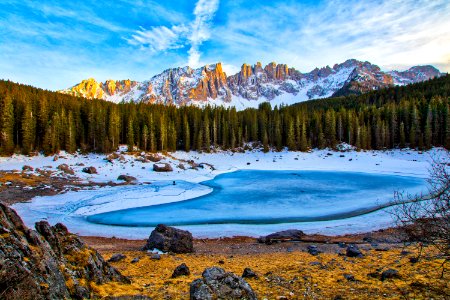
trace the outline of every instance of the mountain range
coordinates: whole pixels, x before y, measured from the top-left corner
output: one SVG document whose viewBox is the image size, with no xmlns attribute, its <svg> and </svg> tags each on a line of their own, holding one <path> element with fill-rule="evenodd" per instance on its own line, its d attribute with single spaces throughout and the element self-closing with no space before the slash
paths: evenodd
<svg viewBox="0 0 450 300">
<path fill-rule="evenodd" d="M 221 62 L 194 69 L 187 66 L 168 69 L 146 81 L 141 82 L 129 80 L 108 80 L 104 82 L 97 82 L 94 78 L 87 79 L 76 85 L 60 92 L 87 98 L 98 98 L 114 102 L 129 101 L 178 105 L 195 105 L 200 106 L 211 105 L 234 106 L 238 109 L 244 109 L 250 107 L 257 107 L 261 102 L 270 101 L 273 105 L 290 104 L 314 99 L 365 93 L 369 91 L 396 85 L 404 85 L 423 81 L 444 75 L 439 70 L 432 66 L 415 66 L 405 71 L 394 71 L 384 72 L 377 65 L 352 59 L 342 63 L 315 69 L 308 73 L 303 73 L 284 64 L 270 63 L 264 67 L 258 62 L 254 65 L 243 64 L 240 71 L 236 74 L 229 76 L 223 71 Z"/>
</svg>

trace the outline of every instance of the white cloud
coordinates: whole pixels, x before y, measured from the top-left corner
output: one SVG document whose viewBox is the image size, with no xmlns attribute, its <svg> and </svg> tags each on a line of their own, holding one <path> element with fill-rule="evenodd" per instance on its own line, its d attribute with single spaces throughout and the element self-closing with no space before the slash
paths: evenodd
<svg viewBox="0 0 450 300">
<path fill-rule="evenodd" d="M 332 65 L 350 58 L 368 60 L 385 68 L 394 65 L 410 66 L 420 64 L 437 64 L 447 66 L 444 70 L 448 70 L 448 63 L 450 55 L 450 4 L 447 0 L 384 0 L 354 1 L 334 0 L 311 6 L 295 2 L 271 3 L 266 5 L 252 6 L 247 8 L 237 7 L 228 13 L 228 22 L 214 30 L 214 35 L 211 39 L 218 42 L 220 50 L 209 55 L 236 65 L 243 62 L 254 63 L 257 59 L 267 63 L 273 60 L 293 66 L 303 71 L 309 71 L 317 66 Z"/>
<path fill-rule="evenodd" d="M 136 31 L 128 41 L 131 45 L 140 46 L 149 49 L 153 52 L 157 52 L 180 48 L 184 46 L 183 39 L 185 39 L 186 35 L 189 29 L 183 25 L 179 26 L 173 26 L 170 28 L 163 26 L 152 27 L 148 30 L 141 27 L 141 29 Z"/>
<path fill-rule="evenodd" d="M 202 43 L 210 38 L 210 30 L 211 22 L 218 8 L 219 4 L 219 0 L 199 0 L 196 5 L 194 11 L 195 19 L 192 25 L 191 30 L 192 30 L 189 39 L 191 47 L 189 53 L 188 65 L 194 67 L 200 67 L 200 47 Z"/>
<path fill-rule="evenodd" d="M 168 50 L 181 48 L 187 45 L 190 46 L 188 53 L 188 65 L 195 68 L 200 66 L 200 59 L 201 55 L 200 46 L 210 38 L 211 24 L 219 5 L 219 0 L 199 0 L 196 4 L 193 13 L 195 18 L 191 24 L 185 24 L 175 25 L 170 28 L 163 26 L 152 27 L 149 29 L 142 28 L 138 30 L 127 40 L 131 45 L 138 46 L 145 49 L 149 49 L 153 52 L 163 52 Z"/>
</svg>

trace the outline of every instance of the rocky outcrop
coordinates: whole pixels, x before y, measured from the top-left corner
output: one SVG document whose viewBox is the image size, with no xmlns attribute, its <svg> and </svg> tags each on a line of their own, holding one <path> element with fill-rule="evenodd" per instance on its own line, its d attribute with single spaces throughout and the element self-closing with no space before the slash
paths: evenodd
<svg viewBox="0 0 450 300">
<path fill-rule="evenodd" d="M 161 224 L 159 224 L 151 233 L 143 250 L 150 250 L 157 249 L 165 252 L 182 253 L 189 253 L 194 252 L 193 243 L 193 238 L 190 232 Z"/>
<path fill-rule="evenodd" d="M 43 221 L 36 223 L 36 231 L 27 228 L 15 211 L 0 203 L 0 291 L 2 291 L 0 298 L 5 299 L 77 299 L 90 298 L 94 295 L 89 283 L 101 284 L 112 281 L 129 283 L 129 280 L 108 264 L 98 252 L 84 244 L 78 236 L 69 233 L 66 227 L 61 224 L 50 226 L 47 222 Z"/>
<path fill-rule="evenodd" d="M 269 245 L 278 242 L 297 241 L 301 241 L 303 237 L 307 236 L 306 235 L 303 231 L 299 230 L 292 229 L 278 232 L 268 235 L 267 236 L 258 238 L 258 242 L 267 244 Z"/>
<path fill-rule="evenodd" d="M 213 267 L 204 270 L 202 274 L 202 278 L 194 280 L 190 285 L 190 299 L 193 300 L 218 299 L 245 299 L 250 300 L 257 299 L 256 295 L 249 284 L 243 279 L 230 272 L 226 272 L 221 268 L 217 267 Z"/>
</svg>

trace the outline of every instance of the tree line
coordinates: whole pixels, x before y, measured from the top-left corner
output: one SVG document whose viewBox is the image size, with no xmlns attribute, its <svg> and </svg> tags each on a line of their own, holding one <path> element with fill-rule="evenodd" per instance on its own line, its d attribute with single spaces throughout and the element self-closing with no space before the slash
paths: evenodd
<svg viewBox="0 0 450 300">
<path fill-rule="evenodd" d="M 192 106 L 179 107 L 140 103 L 113 103 L 97 99 L 91 100 L 36 88 L 7 81 L 0 81 L 0 155 L 16 153 L 28 154 L 34 150 L 50 154 L 63 150 L 74 152 L 78 150 L 107 153 L 116 150 L 119 144 L 129 144 L 129 149 L 136 148 L 147 151 L 162 151 L 189 150 L 209 151 L 213 148 L 234 149 L 255 141 L 266 150 L 272 148 L 305 151 L 311 148 L 335 147 L 338 143 L 345 142 L 361 149 L 386 149 L 407 147 L 425 149 L 435 146 L 450 148 L 450 75 L 403 87 L 394 87 L 361 95 L 309 101 L 290 106 L 271 107 L 270 103 L 263 103 L 258 108 L 238 111 L 234 108 L 212 107 L 200 108 Z"/>
</svg>

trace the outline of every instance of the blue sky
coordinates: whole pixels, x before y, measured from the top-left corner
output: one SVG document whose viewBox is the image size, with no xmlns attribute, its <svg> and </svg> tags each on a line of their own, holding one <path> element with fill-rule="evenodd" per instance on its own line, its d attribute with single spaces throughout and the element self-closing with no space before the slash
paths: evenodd
<svg viewBox="0 0 450 300">
<path fill-rule="evenodd" d="M 307 73 L 314 68 L 342 62 L 349 58 L 367 60 L 385 69 L 405 69 L 413 65 L 430 64 L 450 73 L 450 0 L 377 0 L 355 1 L 348 0 L 314 1 L 187 0 L 171 1 L 118 0 L 112 1 L 57 1 L 3 0 L 0 9 L 0 78 L 11 80 L 53 90 L 69 87 L 90 76 L 102 81 L 109 79 L 123 79 L 146 80 L 167 68 L 188 65 L 196 67 L 209 63 L 222 62 L 228 75 L 238 71 L 242 63 L 271 62 L 285 63 Z"/>
</svg>

